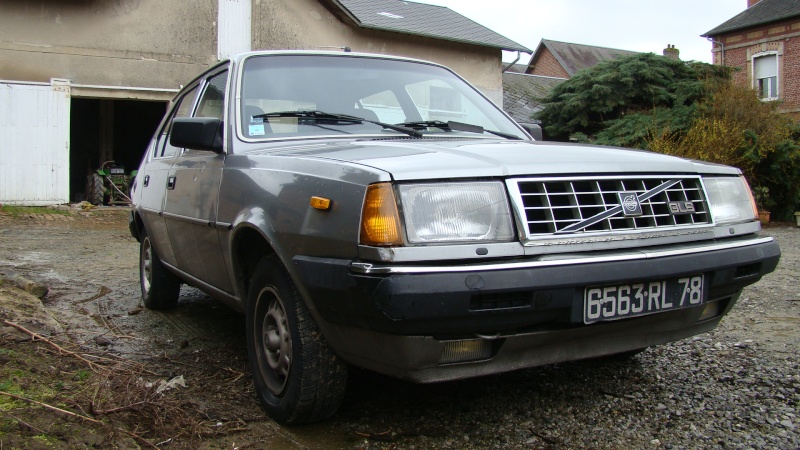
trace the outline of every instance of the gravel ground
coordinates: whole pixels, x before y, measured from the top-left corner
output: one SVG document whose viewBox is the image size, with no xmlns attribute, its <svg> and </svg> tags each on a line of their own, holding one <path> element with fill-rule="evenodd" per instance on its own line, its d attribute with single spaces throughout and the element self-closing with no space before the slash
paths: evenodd
<svg viewBox="0 0 800 450">
<path fill-rule="evenodd" d="M 800 289 L 798 285 L 800 229 L 786 225 L 770 226 L 763 232 L 779 240 L 783 254 L 778 270 L 747 290 L 729 315 L 714 332 L 648 350 L 627 360 L 595 360 L 549 366 L 471 380 L 430 385 L 415 385 L 361 370 L 352 371 L 347 397 L 338 415 L 326 423 L 286 429 L 268 420 L 258 407 L 248 379 L 232 375 L 247 373 L 242 319 L 196 291 L 184 289 L 180 306 L 169 314 L 147 311 L 131 315 L 139 303 L 136 278 L 137 246 L 127 233 L 123 212 L 54 219 L 34 216 L 13 219 L 0 214 L 0 272 L 7 270 L 50 283 L 51 292 L 44 304 L 76 339 L 91 343 L 92 336 L 105 335 L 104 350 L 144 360 L 163 353 L 158 365 L 165 373 L 185 375 L 193 401 L 211 415 L 236 419 L 248 425 L 222 438 L 203 442 L 203 448 L 457 449 L 686 448 L 800 448 L 800 358 L 796 352 L 800 339 Z M 172 441 L 171 448 L 190 448 Z M 201 377 L 210 371 L 219 375 Z"/>
</svg>

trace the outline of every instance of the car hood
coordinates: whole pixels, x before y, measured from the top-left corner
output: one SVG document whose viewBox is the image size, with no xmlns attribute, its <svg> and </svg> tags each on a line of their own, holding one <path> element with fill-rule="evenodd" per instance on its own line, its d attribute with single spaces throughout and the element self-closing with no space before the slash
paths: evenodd
<svg viewBox="0 0 800 450">
<path fill-rule="evenodd" d="M 277 152 L 273 149 L 269 154 L 286 156 L 320 158 L 359 164 L 390 173 L 395 180 L 412 180 L 469 177 L 500 177 L 537 175 L 542 176 L 571 174 L 646 173 L 673 173 L 738 174 L 738 169 L 725 166 L 663 155 L 647 151 L 597 146 L 542 142 L 495 140 L 394 139 L 388 140 L 330 141 L 283 148 Z"/>
</svg>

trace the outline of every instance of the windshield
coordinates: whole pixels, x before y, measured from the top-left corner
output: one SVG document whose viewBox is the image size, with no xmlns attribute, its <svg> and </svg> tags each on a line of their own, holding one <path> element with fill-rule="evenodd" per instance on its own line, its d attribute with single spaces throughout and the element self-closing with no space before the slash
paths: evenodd
<svg viewBox="0 0 800 450">
<path fill-rule="evenodd" d="M 388 136 L 410 135 L 402 130 L 414 128 L 411 135 L 490 137 L 510 135 L 515 138 L 526 138 L 522 131 L 473 88 L 451 72 L 438 66 L 408 61 L 341 55 L 265 55 L 250 57 L 245 61 L 241 88 L 239 129 L 243 137 L 253 139 L 287 138 L 309 136 L 339 136 L 361 134 Z M 337 120 L 334 115 L 350 116 L 364 120 Z M 475 127 L 455 126 L 441 126 L 442 123 L 468 124 Z"/>
</svg>

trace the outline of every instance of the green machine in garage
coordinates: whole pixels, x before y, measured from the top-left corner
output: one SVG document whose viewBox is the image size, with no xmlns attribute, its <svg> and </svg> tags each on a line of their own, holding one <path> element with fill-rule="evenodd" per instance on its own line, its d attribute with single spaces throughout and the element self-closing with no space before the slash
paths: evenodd
<svg viewBox="0 0 800 450">
<path fill-rule="evenodd" d="M 112 161 L 102 163 L 101 167 L 87 176 L 86 197 L 86 201 L 96 205 L 129 205 L 131 201 L 128 195 L 130 191 L 130 187 L 136 175 L 136 171 L 126 174 L 124 165 Z"/>
</svg>

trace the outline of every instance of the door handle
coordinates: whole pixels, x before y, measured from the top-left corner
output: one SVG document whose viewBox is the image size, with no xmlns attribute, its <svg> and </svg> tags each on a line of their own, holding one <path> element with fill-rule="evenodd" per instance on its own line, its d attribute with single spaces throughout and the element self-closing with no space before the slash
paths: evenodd
<svg viewBox="0 0 800 450">
<path fill-rule="evenodd" d="M 150 177 L 149 175 L 145 175 L 143 182 L 143 186 L 146 187 L 149 185 L 149 181 Z"/>
<path fill-rule="evenodd" d="M 175 176 L 169 176 L 167 182 L 167 188 L 168 190 L 172 190 L 175 188 L 176 178 Z"/>
</svg>

